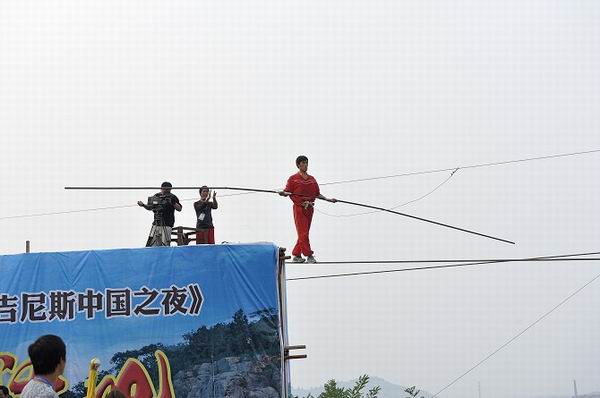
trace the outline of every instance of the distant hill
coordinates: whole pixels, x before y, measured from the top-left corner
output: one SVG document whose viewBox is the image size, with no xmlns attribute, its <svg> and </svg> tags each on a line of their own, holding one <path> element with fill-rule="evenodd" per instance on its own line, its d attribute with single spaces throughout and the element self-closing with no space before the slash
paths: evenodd
<svg viewBox="0 0 600 398">
<path fill-rule="evenodd" d="M 409 397 L 409 394 L 404 391 L 412 386 L 402 386 L 391 383 L 381 378 L 375 376 L 370 378 L 370 380 L 365 391 L 375 386 L 380 386 L 382 391 L 378 394 L 378 398 L 404 398 Z M 316 398 L 323 390 L 323 386 L 319 387 L 309 388 L 292 388 L 292 394 L 301 398 L 305 397 L 310 393 Z M 353 387 L 357 380 L 357 379 L 349 381 L 337 381 L 337 386 L 346 388 Z M 424 397 L 427 398 L 431 398 L 433 395 L 426 391 L 420 391 L 416 398 Z M 419 390 L 420 386 L 416 386 L 416 390 Z"/>
<path fill-rule="evenodd" d="M 405 391 L 408 387 L 394 384 L 373 375 L 364 391 L 368 391 L 368 389 L 378 385 L 382 388 L 378 398 L 405 398 L 410 396 Z M 316 398 L 323 390 L 323 386 L 305 389 L 303 388 L 292 388 L 292 394 L 301 398 L 305 397 L 310 393 Z M 600 392 L 592 392 L 587 394 L 579 394 L 577 398 L 600 398 Z M 354 386 L 357 380 L 337 382 L 338 386 L 346 388 Z M 427 398 L 431 398 L 432 394 L 426 391 L 421 391 L 416 398 L 424 397 Z M 538 396 L 534 398 L 573 398 L 572 394 L 571 396 Z M 417 391 L 420 386 L 416 386 Z"/>
</svg>

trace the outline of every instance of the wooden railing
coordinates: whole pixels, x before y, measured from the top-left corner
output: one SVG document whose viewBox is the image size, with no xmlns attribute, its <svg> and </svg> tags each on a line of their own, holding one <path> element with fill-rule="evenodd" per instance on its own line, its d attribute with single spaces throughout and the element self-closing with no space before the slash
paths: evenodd
<svg viewBox="0 0 600 398">
<path fill-rule="evenodd" d="M 171 233 L 172 235 L 172 241 L 176 242 L 177 246 L 187 245 L 191 242 L 196 242 L 196 228 L 178 226 L 173 228 Z"/>
</svg>

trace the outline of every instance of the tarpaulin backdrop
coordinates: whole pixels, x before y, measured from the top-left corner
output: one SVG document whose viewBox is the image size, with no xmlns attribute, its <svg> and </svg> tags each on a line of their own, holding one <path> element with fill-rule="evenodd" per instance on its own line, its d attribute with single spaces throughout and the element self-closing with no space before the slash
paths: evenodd
<svg viewBox="0 0 600 398">
<path fill-rule="evenodd" d="M 27 346 L 43 334 L 58 334 L 67 344 L 67 368 L 63 379 L 57 383 L 56 389 L 67 396 L 83 397 L 90 359 L 98 357 L 101 361 L 97 398 L 116 386 L 128 396 L 143 398 L 156 397 L 284 397 L 282 358 L 283 352 L 278 285 L 278 248 L 270 244 L 238 244 L 30 254 L 0 256 L 0 384 L 8 385 L 13 396 L 18 395 L 33 372 L 27 357 Z"/>
</svg>

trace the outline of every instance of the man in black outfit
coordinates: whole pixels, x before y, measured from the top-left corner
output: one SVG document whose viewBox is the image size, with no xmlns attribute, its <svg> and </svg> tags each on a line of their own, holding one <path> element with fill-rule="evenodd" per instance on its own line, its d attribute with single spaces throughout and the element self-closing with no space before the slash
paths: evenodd
<svg viewBox="0 0 600 398">
<path fill-rule="evenodd" d="M 146 247 L 155 246 L 169 246 L 171 239 L 171 232 L 174 225 L 174 210 L 181 211 L 182 207 L 179 200 L 175 195 L 171 193 L 172 184 L 164 181 L 161 185 L 161 191 L 153 196 L 149 203 L 145 204 L 140 201 L 137 202 L 139 206 L 154 212 L 154 219 L 146 245 Z"/>
</svg>

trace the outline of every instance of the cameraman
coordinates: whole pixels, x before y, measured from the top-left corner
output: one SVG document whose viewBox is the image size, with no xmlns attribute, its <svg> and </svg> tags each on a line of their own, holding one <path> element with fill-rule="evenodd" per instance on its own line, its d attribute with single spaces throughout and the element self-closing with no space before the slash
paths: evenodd
<svg viewBox="0 0 600 398">
<path fill-rule="evenodd" d="M 171 193 L 172 184 L 164 181 L 161 185 L 161 191 L 153 196 L 152 204 L 145 204 L 140 201 L 137 202 L 139 206 L 154 212 L 154 219 L 152 227 L 145 247 L 156 246 L 169 246 L 171 239 L 171 232 L 174 225 L 174 210 L 181 211 L 182 207 L 177 196 Z"/>
</svg>

